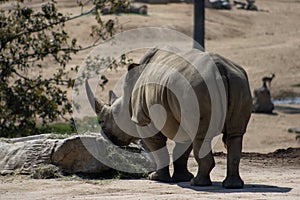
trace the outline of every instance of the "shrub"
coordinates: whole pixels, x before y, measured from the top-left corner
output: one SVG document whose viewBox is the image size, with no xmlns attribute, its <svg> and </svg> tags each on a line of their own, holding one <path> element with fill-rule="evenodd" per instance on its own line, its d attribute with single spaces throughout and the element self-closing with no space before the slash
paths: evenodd
<svg viewBox="0 0 300 200">
<path fill-rule="evenodd" d="M 30 0 L 22 0 L 14 2 L 14 6 L 10 9 L 0 8 L 0 137 L 10 137 L 31 135 L 37 133 L 37 119 L 44 125 L 54 121 L 59 117 L 63 117 L 67 114 L 72 112 L 72 107 L 67 95 L 66 88 L 70 88 L 74 85 L 74 80 L 66 69 L 66 65 L 72 58 L 72 56 L 80 51 L 96 46 L 100 42 L 112 36 L 115 30 L 115 24 L 113 20 L 103 21 L 100 14 L 102 9 L 107 6 L 115 8 L 129 4 L 127 0 L 101 0 L 89 1 L 94 5 L 91 9 L 76 15 L 62 14 L 57 7 L 57 2 L 53 0 L 43 2 L 40 8 L 33 8 L 27 5 Z M 83 47 L 79 45 L 76 38 L 71 38 L 65 28 L 66 23 L 79 18 L 91 14 L 93 14 L 98 25 L 91 27 L 91 35 L 96 40 L 93 44 Z M 55 61 L 57 69 L 55 73 L 46 76 L 41 73 L 35 77 L 30 76 L 30 71 L 38 71 L 43 68 L 46 59 L 51 59 Z M 78 1 L 78 7 L 83 7 L 82 2 Z M 75 67 L 70 70 L 77 72 L 78 67 Z"/>
</svg>

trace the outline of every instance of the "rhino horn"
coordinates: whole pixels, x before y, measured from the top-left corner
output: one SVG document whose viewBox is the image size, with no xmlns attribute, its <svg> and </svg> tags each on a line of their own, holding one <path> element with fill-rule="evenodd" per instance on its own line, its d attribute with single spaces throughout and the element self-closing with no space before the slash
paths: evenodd
<svg viewBox="0 0 300 200">
<path fill-rule="evenodd" d="M 86 93 L 90 104 L 92 108 L 95 112 L 96 114 L 101 113 L 109 113 L 110 107 L 105 103 L 103 101 L 96 98 L 95 98 L 93 93 L 88 82 L 88 80 L 86 80 L 85 83 Z"/>
</svg>

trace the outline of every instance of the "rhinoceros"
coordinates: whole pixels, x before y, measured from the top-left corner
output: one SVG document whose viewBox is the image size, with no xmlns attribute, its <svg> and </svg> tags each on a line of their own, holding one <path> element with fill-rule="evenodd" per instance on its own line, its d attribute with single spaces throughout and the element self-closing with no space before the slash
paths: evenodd
<svg viewBox="0 0 300 200">
<path fill-rule="evenodd" d="M 104 133 L 116 145 L 127 145 L 139 137 L 153 154 L 158 169 L 150 174 L 148 179 L 165 182 L 191 181 L 192 186 L 208 186 L 213 185 L 209 175 L 215 164 L 211 148 L 212 137 L 206 137 L 212 117 L 212 99 L 207 81 L 221 80 L 224 87 L 226 100 L 225 111 L 218 114 L 224 115 L 224 120 L 217 124 L 221 129 L 223 135 L 222 139 L 227 149 L 227 175 L 223 183 L 224 188 L 242 188 L 244 183 L 239 174 L 239 166 L 242 148 L 242 141 L 251 114 L 252 100 L 247 74 L 239 65 L 217 54 L 200 52 L 196 50 L 192 50 L 179 54 L 163 49 L 154 48 L 148 51 L 138 64 L 134 63 L 130 64 L 126 73 L 122 96 L 113 101 L 111 105 L 107 104 L 100 100 L 95 98 L 95 110 Z M 168 139 L 176 140 L 173 155 L 182 148 L 184 152 L 177 158 L 173 159 L 174 173 L 170 176 L 168 155 L 167 149 L 157 151 L 164 148 Z M 192 98 L 188 94 L 187 90 L 192 90 L 199 110 L 193 108 L 188 112 L 182 113 L 179 97 Z M 207 70 L 207 63 L 198 58 L 204 55 L 208 56 L 214 63 L 219 73 L 219 77 L 213 73 L 200 73 L 194 68 Z M 188 171 L 187 162 L 192 149 L 198 165 L 198 172 L 195 177 Z M 157 130 L 156 134 L 140 136 L 143 132 L 143 128 L 151 125 Z M 161 108 L 151 110 L 151 106 L 163 105 L 164 111 L 158 114 L 154 112 Z M 179 77 L 190 83 L 190 88 L 180 85 Z M 205 144 L 209 151 L 201 156 L 200 151 Z M 177 93 L 171 90 L 172 84 L 177 88 Z M 181 123 L 186 120 L 187 126 L 181 128 Z M 196 130 L 194 135 L 189 132 L 190 128 Z M 196 115 L 199 115 L 198 121 L 192 121 Z M 160 119 L 160 115 L 164 115 L 163 125 Z"/>
</svg>

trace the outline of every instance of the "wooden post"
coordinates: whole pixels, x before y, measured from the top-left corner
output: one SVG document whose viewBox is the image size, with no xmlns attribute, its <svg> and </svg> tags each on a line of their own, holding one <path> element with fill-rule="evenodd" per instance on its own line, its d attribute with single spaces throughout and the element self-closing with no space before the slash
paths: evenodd
<svg viewBox="0 0 300 200">
<path fill-rule="evenodd" d="M 194 0 L 194 41 L 200 44 L 203 48 L 204 49 L 201 49 L 201 47 L 195 43 L 194 44 L 194 48 L 200 49 L 200 50 L 204 50 L 205 48 L 205 9 L 205 0 Z"/>
</svg>

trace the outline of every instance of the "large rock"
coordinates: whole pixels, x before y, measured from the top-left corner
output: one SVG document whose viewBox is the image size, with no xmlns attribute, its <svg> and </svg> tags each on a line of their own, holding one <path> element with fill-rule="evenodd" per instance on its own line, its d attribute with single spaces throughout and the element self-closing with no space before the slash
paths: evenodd
<svg viewBox="0 0 300 200">
<path fill-rule="evenodd" d="M 5 139 L 7 140 L 2 139 L 0 142 L 0 170 L 3 173 L 8 173 L 12 172 L 21 173 L 26 173 L 24 174 L 30 173 L 32 169 L 37 167 L 42 164 L 51 164 L 51 152 L 53 151 L 55 144 L 57 140 L 47 139 L 49 135 L 43 135 L 39 136 L 33 136 L 21 138 L 13 139 Z"/>
<path fill-rule="evenodd" d="M 133 147 L 137 152 L 133 157 L 129 154 L 123 153 L 122 149 L 113 145 L 101 136 L 97 135 L 78 135 L 63 139 L 55 139 L 54 135 L 47 134 L 43 135 L 12 139 L 0 139 L 0 169 L 1 173 L 14 173 L 29 174 L 40 166 L 49 164 L 57 166 L 62 172 L 70 174 L 77 173 L 89 175 L 99 175 L 112 167 L 114 169 L 125 169 L 129 172 L 141 171 L 144 167 L 146 171 L 155 167 L 151 159 L 143 152 L 141 146 Z M 105 161 L 109 167 L 104 164 L 100 161 Z"/>
<path fill-rule="evenodd" d="M 97 174 L 99 174 L 110 169 L 110 168 L 103 164 L 90 153 L 86 148 L 82 141 L 83 140 L 92 144 L 88 147 L 91 148 L 98 149 L 97 145 L 101 146 L 101 142 L 103 142 L 103 138 L 92 136 L 75 136 L 57 142 L 57 144 L 53 151 L 51 158 L 52 158 L 52 164 L 53 164 L 61 168 L 64 172 L 69 173 Z M 99 156 L 104 156 L 105 149 L 99 150 Z"/>
</svg>

